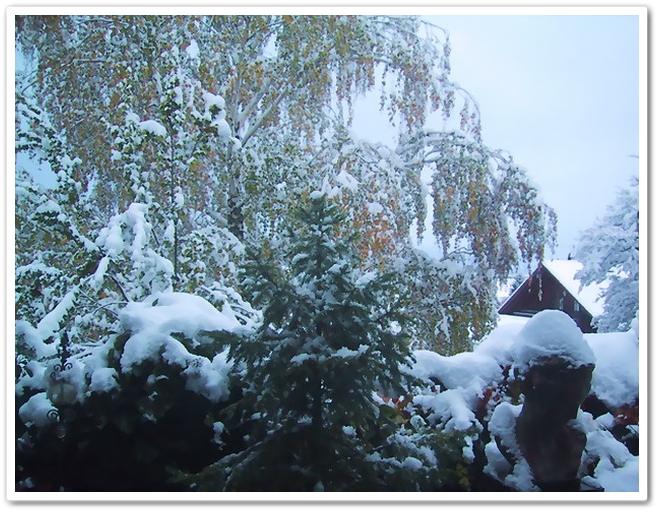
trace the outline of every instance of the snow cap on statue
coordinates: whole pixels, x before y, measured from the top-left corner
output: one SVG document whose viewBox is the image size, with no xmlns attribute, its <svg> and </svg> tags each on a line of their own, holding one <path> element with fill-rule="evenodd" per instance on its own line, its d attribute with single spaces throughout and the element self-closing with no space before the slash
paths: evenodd
<svg viewBox="0 0 660 513">
<path fill-rule="evenodd" d="M 564 312 L 557 310 L 544 310 L 534 315 L 517 336 L 511 349 L 515 371 L 524 374 L 529 368 L 552 361 L 561 361 L 570 368 L 575 368 L 595 364 L 595 355 L 574 320 Z"/>
</svg>

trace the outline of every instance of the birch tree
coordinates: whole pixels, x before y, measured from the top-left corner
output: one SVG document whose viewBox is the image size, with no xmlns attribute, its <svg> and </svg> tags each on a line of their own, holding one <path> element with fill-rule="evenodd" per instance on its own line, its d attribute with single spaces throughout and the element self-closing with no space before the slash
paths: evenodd
<svg viewBox="0 0 660 513">
<path fill-rule="evenodd" d="M 171 286 L 176 290 L 199 293 L 218 286 L 235 285 L 244 244 L 277 245 L 278 236 L 303 192 L 323 188 L 347 209 L 347 233 L 357 228 L 363 233 L 359 245 L 365 268 L 376 262 L 385 269 L 395 269 L 414 290 L 417 302 L 411 305 L 420 320 L 415 343 L 448 353 L 464 348 L 489 329 L 495 317 L 494 288 L 519 262 L 540 259 L 553 231 L 553 213 L 540 200 L 521 169 L 481 142 L 478 106 L 468 93 L 450 80 L 450 46 L 446 33 L 413 17 L 358 16 L 18 16 L 15 38 L 32 71 L 17 77 L 17 112 L 30 102 L 42 109 L 74 166 L 69 173 L 82 196 L 74 213 L 81 236 L 94 241 L 110 220 L 136 203 L 148 205 L 151 249 L 171 262 Z M 358 141 L 350 132 L 355 101 L 365 93 L 378 95 L 382 111 L 400 136 L 394 146 Z M 416 252 L 410 234 L 420 237 L 429 214 L 441 253 L 428 257 Z M 460 120 L 455 132 L 440 131 L 426 125 L 430 113 Z M 36 131 L 35 118 L 26 118 L 21 129 L 26 135 Z M 40 161 L 35 145 L 16 148 Z M 30 252 L 19 236 L 17 252 Z M 426 212 L 426 196 L 432 197 L 432 212 Z"/>
</svg>

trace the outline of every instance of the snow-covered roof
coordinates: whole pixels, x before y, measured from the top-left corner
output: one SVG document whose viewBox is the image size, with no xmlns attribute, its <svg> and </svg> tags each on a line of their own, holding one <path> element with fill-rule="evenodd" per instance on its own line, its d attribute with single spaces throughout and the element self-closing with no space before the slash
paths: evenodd
<svg viewBox="0 0 660 513">
<path fill-rule="evenodd" d="M 604 302 L 601 295 L 606 289 L 608 284 L 607 281 L 599 283 L 595 283 L 582 287 L 580 280 L 575 278 L 575 274 L 582 269 L 583 264 L 575 260 L 545 260 L 542 265 L 566 288 L 566 290 L 576 298 L 585 309 L 595 317 L 601 315 L 604 311 Z"/>
</svg>

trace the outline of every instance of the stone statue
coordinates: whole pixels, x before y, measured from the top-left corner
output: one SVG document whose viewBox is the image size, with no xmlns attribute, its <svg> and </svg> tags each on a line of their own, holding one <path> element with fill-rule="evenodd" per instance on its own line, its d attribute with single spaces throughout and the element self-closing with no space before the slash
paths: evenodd
<svg viewBox="0 0 660 513">
<path fill-rule="evenodd" d="M 546 310 L 535 315 L 520 332 L 511 349 L 514 373 L 520 386 L 522 405 L 500 404 L 493 413 L 489 427 L 497 448 L 490 448 L 492 474 L 512 488 L 524 491 L 578 491 L 582 488 L 579 473 L 587 438 L 577 419 L 580 404 L 586 399 L 591 387 L 591 378 L 595 363 L 594 355 L 577 325 L 566 313 L 556 310 Z"/>
<path fill-rule="evenodd" d="M 560 357 L 550 357 L 540 360 L 527 370 L 521 378 L 521 391 L 524 395 L 523 407 L 515 423 L 515 435 L 522 454 L 529 465 L 536 485 L 543 491 L 580 491 L 580 481 L 578 477 L 582 456 L 586 443 L 586 434 L 572 422 L 576 418 L 580 404 L 586 399 L 590 389 L 591 377 L 594 366 L 588 364 L 578 367 L 571 367 L 569 363 Z"/>
</svg>

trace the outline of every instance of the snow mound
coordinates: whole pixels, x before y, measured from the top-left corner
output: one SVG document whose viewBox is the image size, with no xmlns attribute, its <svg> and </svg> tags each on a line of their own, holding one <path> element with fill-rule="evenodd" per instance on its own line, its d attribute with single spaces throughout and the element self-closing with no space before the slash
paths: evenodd
<svg viewBox="0 0 660 513">
<path fill-rule="evenodd" d="M 413 367 L 415 376 L 425 380 L 436 378 L 447 388 L 466 388 L 471 386 L 473 381 L 478 380 L 481 386 L 497 383 L 502 377 L 502 370 L 495 359 L 485 354 L 470 352 L 460 353 L 453 356 L 442 356 L 434 352 L 426 350 L 419 350 L 414 353 L 416 361 Z"/>
<path fill-rule="evenodd" d="M 212 338 L 203 336 L 203 332 L 219 331 L 239 334 L 248 333 L 254 326 L 253 322 L 241 323 L 237 315 L 227 303 L 220 311 L 203 298 L 191 294 L 167 292 L 162 292 L 149 297 L 145 301 L 129 303 L 120 313 L 120 319 L 123 325 L 131 334 L 124 347 L 120 362 L 122 372 L 129 372 L 135 366 L 145 361 L 156 361 L 162 358 L 167 364 L 181 367 L 186 378 L 186 388 L 215 401 L 228 397 L 229 375 L 231 368 L 227 350 L 214 356 L 212 360 L 191 352 L 192 349 L 172 335 L 181 334 L 190 340 L 187 344 L 197 347 L 203 344 L 215 342 Z M 104 382 L 100 387 L 111 386 L 111 382 Z"/>
<path fill-rule="evenodd" d="M 181 333 L 190 338 L 195 338 L 201 331 L 214 331 L 237 332 L 245 329 L 229 305 L 224 306 L 222 312 L 218 310 L 210 303 L 201 297 L 185 293 L 163 292 L 151 296 L 144 301 L 130 303 L 120 312 L 120 318 L 123 326 L 135 334 L 139 333 L 146 335 L 161 336 L 176 332 Z"/>
<path fill-rule="evenodd" d="M 52 423 L 53 421 L 49 414 L 52 411 L 57 411 L 55 407 L 48 398 L 46 392 L 40 392 L 31 397 L 27 402 L 20 407 L 18 413 L 22 421 L 28 426 L 34 425 L 38 427 L 45 427 Z"/>
<path fill-rule="evenodd" d="M 479 342 L 474 349 L 475 353 L 489 356 L 497 361 L 501 367 L 509 366 L 512 362 L 511 350 L 514 342 L 519 333 L 529 319 L 525 318 L 505 315 L 502 315 L 496 328 Z"/>
<path fill-rule="evenodd" d="M 479 429 L 479 423 L 475 414 L 479 402 L 484 396 L 484 392 L 488 387 L 495 386 L 502 378 L 502 369 L 495 359 L 487 355 L 467 352 L 448 357 L 426 350 L 419 350 L 414 352 L 416 362 L 412 366 L 412 375 L 428 383 L 438 381 L 447 389 L 439 392 L 425 391 L 413 397 L 413 403 L 420 406 L 429 413 L 428 420 L 440 426 L 444 432 L 465 431 L 474 428 Z"/>
<path fill-rule="evenodd" d="M 591 348 L 586 341 L 583 334 L 574 321 L 564 312 L 557 310 L 544 310 L 534 315 L 521 330 L 516 338 L 511 349 L 515 367 L 519 372 L 523 373 L 536 364 L 547 358 L 559 357 L 574 368 L 595 364 L 595 356 Z"/>
<path fill-rule="evenodd" d="M 639 343 L 638 338 L 634 330 L 621 333 L 585 334 L 585 339 L 595 354 L 596 362 L 592 377 L 592 393 L 611 408 L 634 404 L 639 396 Z"/>
</svg>

